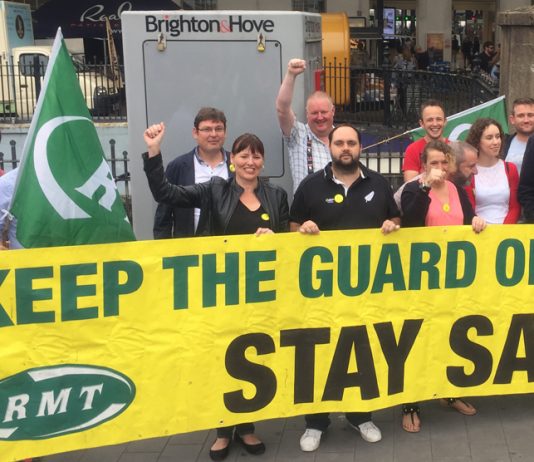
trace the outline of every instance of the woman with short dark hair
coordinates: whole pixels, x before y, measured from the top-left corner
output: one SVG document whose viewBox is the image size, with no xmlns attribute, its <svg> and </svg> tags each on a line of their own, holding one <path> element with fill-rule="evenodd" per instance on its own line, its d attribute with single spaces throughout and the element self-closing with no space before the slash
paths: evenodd
<svg viewBox="0 0 534 462">
<path fill-rule="evenodd" d="M 164 123 L 151 125 L 143 134 L 149 152 L 143 154 L 145 170 L 154 199 L 172 206 L 200 208 L 201 212 L 197 233 L 205 235 L 251 234 L 256 235 L 289 231 L 289 214 L 287 194 L 283 189 L 264 180 L 259 177 L 264 165 L 264 145 L 256 135 L 247 133 L 240 136 L 233 143 L 230 159 L 234 177 L 227 180 L 215 176 L 208 182 L 187 186 L 179 186 L 169 183 L 164 175 L 160 146 L 165 130 Z M 244 423 L 234 426 L 217 428 L 217 438 L 210 450 L 210 458 L 216 461 L 225 459 L 228 455 L 232 438 L 243 446 L 248 453 L 256 455 L 265 452 L 265 446 L 254 433 L 254 423 Z"/>
</svg>

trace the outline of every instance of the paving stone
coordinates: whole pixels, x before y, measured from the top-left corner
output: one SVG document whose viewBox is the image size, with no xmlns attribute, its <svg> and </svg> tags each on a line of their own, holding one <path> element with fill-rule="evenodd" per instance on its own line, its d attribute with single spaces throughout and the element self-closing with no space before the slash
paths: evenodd
<svg viewBox="0 0 534 462">
<path fill-rule="evenodd" d="M 177 434 L 170 437 L 168 443 L 169 445 L 190 444 L 203 444 L 206 440 L 211 430 L 203 430 L 205 431 L 200 431 L 181 434 Z"/>
<path fill-rule="evenodd" d="M 354 462 L 354 453 L 318 453 L 315 458 L 315 462 Z"/>
<path fill-rule="evenodd" d="M 155 452 L 160 453 L 164 449 L 168 442 L 170 438 L 165 437 L 163 438 L 153 438 L 131 442 L 127 444 L 126 452 L 131 453 L 135 453 L 139 452 L 146 453 L 150 453 Z"/>
<path fill-rule="evenodd" d="M 159 452 L 151 453 L 143 453 L 137 452 L 135 453 L 123 453 L 121 457 L 119 458 L 118 462 L 157 462 L 159 458 L 160 454 Z"/>
<path fill-rule="evenodd" d="M 163 451 L 162 451 L 158 462 L 175 462 L 177 461 L 192 462 L 196 461 L 199 456 L 202 449 L 202 445 L 193 444 L 189 445 L 167 445 Z"/>
<path fill-rule="evenodd" d="M 96 448 L 90 450 L 86 450 L 82 456 L 79 460 L 79 462 L 101 462 L 105 461 L 114 462 L 118 461 L 123 452 L 126 450 L 127 444 L 121 444 L 119 445 L 113 445 Z"/>
</svg>

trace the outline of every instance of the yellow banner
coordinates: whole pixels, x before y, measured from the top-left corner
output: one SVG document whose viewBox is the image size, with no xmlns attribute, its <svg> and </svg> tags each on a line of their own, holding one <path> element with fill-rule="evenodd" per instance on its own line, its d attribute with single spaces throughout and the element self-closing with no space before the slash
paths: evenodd
<svg viewBox="0 0 534 462">
<path fill-rule="evenodd" d="M 0 460 L 12 460 L 244 422 L 316 412 L 370 410 L 439 397 L 522 393 L 534 391 L 534 285 L 533 226 L 491 226 L 478 236 L 468 227 L 410 229 L 383 236 L 378 230 L 325 232 L 317 236 L 279 235 L 217 237 L 0 252 Z"/>
</svg>

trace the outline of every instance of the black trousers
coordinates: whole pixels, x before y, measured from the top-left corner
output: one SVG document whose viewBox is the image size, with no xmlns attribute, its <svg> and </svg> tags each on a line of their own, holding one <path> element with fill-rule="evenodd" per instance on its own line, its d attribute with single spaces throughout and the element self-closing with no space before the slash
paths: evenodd
<svg viewBox="0 0 534 462">
<path fill-rule="evenodd" d="M 319 430 L 323 432 L 327 429 L 330 423 L 329 413 L 319 413 L 317 414 L 310 414 L 305 416 L 306 424 L 306 429 L 314 429 Z M 349 423 L 354 426 L 357 426 L 363 423 L 371 420 L 372 416 L 371 412 L 349 412 L 345 414 L 346 418 Z"/>
<path fill-rule="evenodd" d="M 234 429 L 235 427 L 235 430 L 240 437 L 245 435 L 254 433 L 255 428 L 253 423 L 243 423 L 234 426 L 224 427 L 217 428 L 217 438 L 226 438 L 231 439 L 233 435 Z"/>
</svg>

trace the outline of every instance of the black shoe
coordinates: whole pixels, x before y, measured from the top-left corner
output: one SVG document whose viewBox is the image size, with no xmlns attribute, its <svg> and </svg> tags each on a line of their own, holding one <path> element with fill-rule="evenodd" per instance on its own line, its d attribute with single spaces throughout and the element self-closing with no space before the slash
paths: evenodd
<svg viewBox="0 0 534 462">
<path fill-rule="evenodd" d="M 211 460 L 216 461 L 220 461 L 225 460 L 229 453 L 229 449 L 231 442 L 231 440 L 229 440 L 228 445 L 225 447 L 221 449 L 215 450 L 210 449 L 209 454 Z"/>
<path fill-rule="evenodd" d="M 234 440 L 238 443 L 240 443 L 249 454 L 255 455 L 259 455 L 264 453 L 266 448 L 265 447 L 264 443 L 262 442 L 255 444 L 249 444 L 245 443 L 243 439 L 236 433 L 234 435 Z"/>
</svg>

